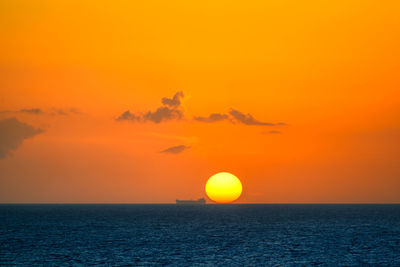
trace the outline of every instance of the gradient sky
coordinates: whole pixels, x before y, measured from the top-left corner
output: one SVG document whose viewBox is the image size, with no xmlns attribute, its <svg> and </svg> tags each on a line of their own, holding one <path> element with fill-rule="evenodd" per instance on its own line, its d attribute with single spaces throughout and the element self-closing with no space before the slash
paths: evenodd
<svg viewBox="0 0 400 267">
<path fill-rule="evenodd" d="M 400 202 L 400 1 L 179 1 L 46 1 L 0 0 L 0 202 L 99 202 L 103 203 L 134 202 L 143 203 L 174 202 L 176 198 L 193 199 L 205 196 L 204 185 L 209 176 L 220 171 L 232 172 L 242 180 L 244 192 L 238 203 L 289 203 Z"/>
</svg>

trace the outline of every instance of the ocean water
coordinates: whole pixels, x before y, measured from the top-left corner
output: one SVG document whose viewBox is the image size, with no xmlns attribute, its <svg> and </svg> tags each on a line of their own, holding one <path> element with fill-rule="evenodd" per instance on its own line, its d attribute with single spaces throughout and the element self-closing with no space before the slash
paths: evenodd
<svg viewBox="0 0 400 267">
<path fill-rule="evenodd" d="M 126 266 L 279 266 L 400 266 L 400 205 L 252 205 L 215 205 L 193 206 L 159 205 L 0 205 L 0 265 L 9 266 L 78 266 L 83 265 Z"/>
</svg>

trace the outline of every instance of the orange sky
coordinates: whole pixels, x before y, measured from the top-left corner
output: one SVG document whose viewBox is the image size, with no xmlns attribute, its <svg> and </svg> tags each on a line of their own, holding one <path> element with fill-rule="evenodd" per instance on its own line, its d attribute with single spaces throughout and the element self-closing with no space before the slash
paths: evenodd
<svg viewBox="0 0 400 267">
<path fill-rule="evenodd" d="M 400 5 L 399 1 L 204 1 L 33 1 L 0 1 L 0 202 L 122 202 L 135 203 L 172 202 L 177 199 L 205 197 L 204 186 L 207 178 L 218 171 L 228 171 L 238 176 L 243 184 L 243 194 L 238 203 L 371 202 L 400 202 Z M 183 115 L 156 123 L 142 114 L 162 107 Z M 162 105 L 161 98 L 171 98 L 181 90 L 184 95 L 177 106 Z M 216 112 L 227 119 L 215 122 L 199 122 L 195 117 L 206 117 Z M 249 123 L 249 116 L 242 121 L 229 113 L 233 109 L 250 115 L 256 120 Z M 127 110 L 140 121 L 115 120 Z M 186 146 L 180 153 L 159 153 L 174 146 Z"/>
</svg>

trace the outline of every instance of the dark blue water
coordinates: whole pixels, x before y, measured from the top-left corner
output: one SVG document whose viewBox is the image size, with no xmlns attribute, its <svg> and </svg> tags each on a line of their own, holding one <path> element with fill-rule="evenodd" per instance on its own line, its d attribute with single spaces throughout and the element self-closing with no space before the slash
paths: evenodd
<svg viewBox="0 0 400 267">
<path fill-rule="evenodd" d="M 400 266 L 400 205 L 215 205 L 193 206 L 157 205 L 0 205 L 0 265 L 43 266 L 99 265 L 125 266 L 162 265 L 256 266 L 341 265 L 352 266 L 365 265 L 386 266 Z"/>
</svg>

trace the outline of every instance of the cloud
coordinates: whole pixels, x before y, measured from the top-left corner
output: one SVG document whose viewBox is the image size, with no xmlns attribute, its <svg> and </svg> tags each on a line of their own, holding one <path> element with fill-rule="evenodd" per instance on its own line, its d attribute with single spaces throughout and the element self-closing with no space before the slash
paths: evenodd
<svg viewBox="0 0 400 267">
<path fill-rule="evenodd" d="M 47 113 L 51 115 L 62 115 L 64 116 L 74 114 L 83 114 L 79 110 L 75 108 L 63 109 L 51 108 Z"/>
<path fill-rule="evenodd" d="M 184 118 L 184 113 L 181 107 L 181 100 L 183 99 L 184 95 L 182 91 L 176 92 L 172 98 L 163 97 L 161 100 L 162 106 L 158 108 L 154 111 L 149 111 L 145 113 L 133 113 L 127 110 L 115 119 L 116 121 L 120 121 L 143 122 L 150 121 L 157 123 L 173 120 L 180 120 Z M 232 123 L 238 123 L 246 125 L 273 126 L 283 126 L 287 124 L 281 122 L 277 123 L 263 122 L 256 119 L 249 113 L 246 114 L 232 108 L 228 113 L 211 113 L 208 117 L 200 116 L 194 116 L 193 119 L 195 121 L 207 123 L 211 123 L 223 121 L 229 121 Z"/>
<path fill-rule="evenodd" d="M 146 113 L 143 117 L 145 121 L 148 120 L 152 121 L 156 123 L 161 123 L 159 122 L 166 121 L 175 119 L 179 119 L 178 120 L 183 118 L 183 113 L 181 110 L 168 108 L 169 107 L 160 107 L 154 112 L 150 112 Z"/>
<path fill-rule="evenodd" d="M 22 144 L 25 139 L 34 137 L 34 136 L 43 132 L 43 130 L 35 128 L 25 123 L 18 121 L 15 117 L 11 118 L 0 120 L 0 159 L 5 157 L 11 152 L 9 151 L 15 150 Z"/>
<path fill-rule="evenodd" d="M 160 152 L 160 153 L 173 154 L 177 154 L 181 153 L 186 150 L 190 148 L 190 146 L 180 145 L 178 146 L 174 146 L 161 151 Z"/>
<path fill-rule="evenodd" d="M 24 113 L 37 114 L 41 114 L 44 112 L 40 109 L 38 108 L 33 108 L 29 109 L 22 109 L 18 111 Z"/>
<path fill-rule="evenodd" d="M 269 131 L 261 132 L 261 134 L 282 134 L 282 132 L 280 131 L 274 130 Z"/>
<path fill-rule="evenodd" d="M 163 99 L 162 97 L 162 104 L 172 107 L 176 108 L 180 106 L 181 102 L 180 103 L 180 99 L 184 97 L 184 95 L 182 91 L 179 91 L 174 95 L 172 99 L 164 97 Z"/>
<path fill-rule="evenodd" d="M 141 119 L 141 117 L 134 114 L 132 114 L 129 110 L 122 113 L 119 117 L 118 116 L 116 120 L 119 121 L 127 120 L 134 121 L 140 121 Z"/>
<path fill-rule="evenodd" d="M 276 126 L 274 125 L 276 124 L 272 123 L 261 122 L 257 120 L 250 114 L 245 114 L 237 110 L 233 109 L 231 109 L 229 113 L 237 122 L 247 125 L 255 125 L 272 126 Z"/>
<path fill-rule="evenodd" d="M 251 125 L 272 126 L 280 126 L 287 125 L 284 123 L 274 123 L 262 122 L 257 120 L 250 114 L 245 114 L 237 110 L 233 109 L 231 109 L 228 114 L 214 113 L 211 114 L 207 117 L 196 116 L 194 119 L 196 121 L 210 123 L 222 121 L 227 120 L 231 122 L 232 123 L 239 123 L 247 125 Z"/>
<path fill-rule="evenodd" d="M 181 98 L 183 98 L 183 92 L 179 91 L 171 98 L 162 98 L 161 102 L 164 105 L 156 109 L 156 111 L 149 111 L 143 114 L 138 114 L 132 113 L 128 110 L 126 111 L 116 118 L 117 121 L 123 121 L 125 120 L 135 122 L 142 122 L 151 121 L 155 123 L 158 123 L 171 120 L 180 120 L 184 118 L 183 110 L 180 108 L 181 102 Z"/>
<path fill-rule="evenodd" d="M 79 109 L 75 108 L 70 108 L 69 111 L 70 113 L 77 114 L 83 114 Z"/>
<path fill-rule="evenodd" d="M 194 117 L 194 120 L 202 122 L 207 122 L 209 123 L 216 122 L 224 120 L 228 120 L 230 119 L 228 115 L 227 114 L 213 113 L 206 117 Z"/>
<path fill-rule="evenodd" d="M 82 114 L 79 110 L 75 108 L 65 109 L 49 108 L 51 109 L 44 110 L 40 108 L 22 108 L 24 109 L 14 110 L 15 111 L 10 110 L 6 110 L 0 111 L 0 113 L 22 113 L 36 115 L 65 115 L 78 114 Z"/>
</svg>

